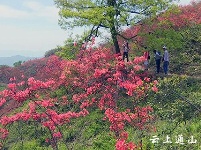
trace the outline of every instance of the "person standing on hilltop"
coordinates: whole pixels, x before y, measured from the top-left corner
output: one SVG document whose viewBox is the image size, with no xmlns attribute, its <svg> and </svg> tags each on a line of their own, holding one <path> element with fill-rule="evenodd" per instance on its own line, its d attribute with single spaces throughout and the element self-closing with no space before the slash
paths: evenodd
<svg viewBox="0 0 201 150">
<path fill-rule="evenodd" d="M 155 54 L 154 59 L 155 57 L 156 67 L 156 73 L 159 73 L 160 71 L 160 67 L 161 57 L 160 52 L 159 52 L 155 50 L 153 50 L 154 54 Z"/>
<path fill-rule="evenodd" d="M 123 50 L 123 62 L 126 56 L 127 59 L 127 63 L 129 61 L 128 54 L 129 50 L 130 50 L 129 46 L 128 41 L 124 41 L 123 46 L 122 44 Z"/>
<path fill-rule="evenodd" d="M 149 60 L 150 58 L 149 51 L 145 51 L 143 57 L 144 55 L 145 61 L 144 62 L 144 66 L 145 70 L 148 70 Z M 146 48 L 145 47 L 145 49 L 146 49 Z"/>
<path fill-rule="evenodd" d="M 167 47 L 165 46 L 163 46 L 164 53 L 163 58 L 163 65 L 164 73 L 167 74 L 168 73 L 169 59 L 169 54 L 167 50 Z"/>
</svg>

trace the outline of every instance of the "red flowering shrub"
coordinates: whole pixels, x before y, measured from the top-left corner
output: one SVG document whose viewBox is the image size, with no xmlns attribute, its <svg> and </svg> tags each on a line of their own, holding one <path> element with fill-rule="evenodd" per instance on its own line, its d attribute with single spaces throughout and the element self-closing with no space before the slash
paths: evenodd
<svg viewBox="0 0 201 150">
<path fill-rule="evenodd" d="M 145 130 L 149 121 L 153 119 L 150 114 L 153 110 L 148 106 L 138 106 L 140 101 L 144 100 L 150 90 L 157 92 L 157 81 L 152 81 L 143 70 L 144 57 L 137 57 L 129 62 L 125 62 L 121 60 L 122 57 L 118 55 L 113 55 L 109 49 L 101 48 L 94 50 L 91 47 L 80 52 L 76 60 L 66 61 L 68 60 L 62 60 L 56 56 L 52 56 L 48 58 L 44 58 L 27 62 L 23 64 L 19 67 L 20 71 L 16 70 L 16 77 L 10 76 L 11 79 L 7 89 L 1 92 L 0 93 L 0 107 L 3 108 L 5 103 L 11 101 L 15 101 L 21 104 L 28 102 L 27 106 L 19 111 L 17 111 L 11 115 L 5 115 L 0 117 L 0 138 L 3 139 L 9 138 L 9 132 L 6 127 L 18 121 L 33 121 L 38 122 L 41 126 L 46 128 L 50 131 L 51 137 L 46 140 L 54 146 L 57 144 L 58 140 L 64 138 L 61 126 L 68 126 L 69 122 L 74 118 L 84 117 L 96 108 L 100 109 L 105 115 L 102 121 L 108 121 L 110 124 L 109 128 L 113 132 L 116 139 L 116 149 L 119 150 L 135 149 L 138 147 L 132 141 L 128 141 L 129 135 L 124 126 L 130 126 L 140 130 Z M 194 5 L 182 7 L 181 6 L 179 15 L 170 14 L 167 19 L 166 15 L 158 16 L 152 26 L 147 25 L 138 25 L 125 31 L 125 36 L 129 38 L 134 37 L 140 32 L 149 33 L 153 31 L 159 27 L 163 28 L 170 25 L 177 29 L 192 23 L 200 23 L 200 13 L 194 10 Z M 59 96 L 52 96 L 55 91 L 61 88 L 65 88 L 65 93 Z M 57 107 L 65 107 L 71 105 L 76 106 L 75 110 L 62 110 Z M 130 102 L 131 105 L 123 105 L 122 99 L 126 94 L 126 100 Z M 135 38 L 139 44 L 143 43 L 144 38 L 139 36 Z M 10 68 L 4 68 L 0 74 L 4 73 L 8 74 Z M 165 20 L 169 20 L 170 24 L 158 24 Z M 196 7 L 200 7 L 200 3 L 198 3 Z M 191 17 L 186 17 L 189 13 Z M 118 41 L 122 44 L 122 39 Z M 23 69 L 23 75 L 21 72 Z"/>
<path fill-rule="evenodd" d="M 129 43 L 132 48 L 137 49 L 144 49 L 144 47 L 148 47 L 149 45 L 148 40 L 153 40 L 153 35 L 156 39 L 158 38 L 162 38 L 162 42 L 166 42 L 165 44 L 169 43 L 169 41 L 174 42 L 175 42 L 180 34 L 175 37 L 176 39 L 172 39 L 172 35 L 165 35 L 168 33 L 163 32 L 161 31 L 169 30 L 169 34 L 173 31 L 178 31 L 185 28 L 194 26 L 195 25 L 199 25 L 201 22 L 201 12 L 200 14 L 201 6 L 201 2 L 199 1 L 193 1 L 188 5 L 175 7 L 157 15 L 157 16 L 144 21 L 125 30 L 123 34 L 127 39 L 131 39 L 132 42 Z M 122 45 L 124 40 L 120 36 L 118 41 L 120 46 Z M 164 43 L 163 44 L 158 41 L 153 44 L 161 44 L 158 46 L 161 47 Z M 163 38 L 171 38 L 167 40 Z M 153 45 L 150 47 L 148 48 L 153 48 L 153 46 Z M 154 48 L 158 48 L 158 47 L 154 47 Z M 181 42 L 183 41 L 178 41 Z"/>
<path fill-rule="evenodd" d="M 20 103 L 24 103 L 25 101 L 29 101 L 28 106 L 21 111 L 10 116 L 2 116 L 0 119 L 1 126 L 4 127 L 1 129 L 2 139 L 9 135 L 6 129 L 7 125 L 11 124 L 17 121 L 26 121 L 30 120 L 38 122 L 49 130 L 52 136 L 51 141 L 57 142 L 63 135 L 62 130 L 60 130 L 60 126 L 68 124 L 71 120 L 73 118 L 83 117 L 87 115 L 92 111 L 94 107 L 99 109 L 105 112 L 105 116 L 104 120 L 108 120 L 110 123 L 110 130 L 116 134 L 114 134 L 117 140 L 116 149 L 135 149 L 136 145 L 134 143 L 126 141 L 129 135 L 125 130 L 125 125 L 129 125 L 143 130 L 145 124 L 152 119 L 149 113 L 153 110 L 149 107 L 137 107 L 133 109 L 127 108 L 125 110 L 119 109 L 122 107 L 121 100 L 122 96 L 118 96 L 120 92 L 122 92 L 128 95 L 130 101 L 139 101 L 144 98 L 149 90 L 157 91 L 156 82 L 150 83 L 151 81 L 143 71 L 142 65 L 145 57 L 136 58 L 132 61 L 125 63 L 121 60 L 120 56 L 113 55 L 108 49 L 100 49 L 94 50 L 90 48 L 82 52 L 76 60 L 69 61 L 65 60 L 61 60 L 56 56 L 51 57 L 46 61 L 46 66 L 37 72 L 37 78 L 40 77 L 44 81 L 36 80 L 35 78 L 31 77 L 24 81 L 18 83 L 16 79 L 12 79 L 10 84 L 8 84 L 8 88 L 0 93 L 0 102 L 1 106 L 5 103 L 11 100 L 14 100 Z M 71 94 L 64 94 L 61 98 L 57 97 L 52 97 L 50 94 L 61 87 L 65 87 L 67 91 L 66 92 Z M 72 104 L 80 108 L 75 111 L 58 111 L 57 107 L 63 107 Z"/>
</svg>

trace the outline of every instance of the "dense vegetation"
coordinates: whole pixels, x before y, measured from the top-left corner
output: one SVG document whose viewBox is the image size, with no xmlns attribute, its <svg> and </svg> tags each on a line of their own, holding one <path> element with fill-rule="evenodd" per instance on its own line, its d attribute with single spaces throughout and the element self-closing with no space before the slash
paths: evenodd
<svg viewBox="0 0 201 150">
<path fill-rule="evenodd" d="M 25 62 L 15 67 L 2 66 L 0 71 L 1 75 L 0 111 L 0 134 L 1 140 L 0 142 L 2 149 L 17 150 L 28 149 L 57 149 L 61 150 L 72 149 L 100 149 L 111 150 L 115 148 L 119 150 L 134 149 L 150 150 L 155 149 L 165 150 L 170 149 L 193 149 L 197 150 L 201 149 L 200 145 L 201 139 L 199 134 L 201 130 L 200 116 L 201 104 L 201 79 L 200 75 L 201 65 L 201 37 L 200 14 L 201 2 L 200 2 L 163 13 L 156 18 L 149 18 L 152 20 L 146 20 L 141 24 L 128 29 L 123 33 L 125 37 L 129 38 L 137 34 L 136 38 L 132 38 L 129 43 L 132 47 L 131 54 L 132 60 L 126 63 L 121 60 L 121 55 L 114 55 L 109 44 L 105 44 L 106 49 L 102 47 L 96 48 L 88 47 L 87 49 L 79 51 L 78 45 L 71 45 L 68 43 L 60 51 L 54 50 L 63 58 L 47 53 L 50 57 Z M 162 73 L 156 76 L 153 72 L 154 67 L 149 67 L 149 71 L 145 71 L 143 67 L 144 57 L 141 57 L 145 47 L 149 50 L 160 49 L 165 43 L 171 55 L 170 75 L 164 76 Z M 72 46 L 77 54 L 69 58 L 72 53 Z M 150 65 L 154 66 L 154 61 L 151 54 L 151 61 Z M 124 41 L 120 36 L 118 40 L 120 44 Z M 6 88 L 4 84 L 8 84 Z"/>
<path fill-rule="evenodd" d="M 82 27 L 84 26 L 90 28 L 89 33 L 85 37 L 85 42 L 99 35 L 101 29 L 106 31 L 110 33 L 115 52 L 120 54 L 120 46 L 118 40 L 118 36 L 124 37 L 124 38 L 128 39 L 132 38 L 126 38 L 121 32 L 123 28 L 131 26 L 139 22 L 139 20 L 154 16 L 160 12 L 165 10 L 170 7 L 171 7 L 172 1 L 166 0 L 162 0 L 158 1 L 154 0 L 144 1 L 136 1 L 130 0 L 124 1 L 104 0 L 100 1 L 96 0 L 81 1 L 83 0 L 72 1 L 54 0 L 56 4 L 60 11 L 59 12 L 60 18 L 59 23 L 62 28 L 67 28 Z"/>
</svg>

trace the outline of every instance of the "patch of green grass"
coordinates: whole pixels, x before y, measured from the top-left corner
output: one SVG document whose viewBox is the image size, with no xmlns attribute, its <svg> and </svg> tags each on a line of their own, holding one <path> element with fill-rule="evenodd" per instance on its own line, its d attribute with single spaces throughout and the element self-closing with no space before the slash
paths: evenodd
<svg viewBox="0 0 201 150">
<path fill-rule="evenodd" d="M 184 150 L 188 149 L 197 150 L 201 149 L 201 145 L 200 143 L 201 139 L 200 135 L 201 129 L 200 117 L 201 113 L 197 110 L 201 108 L 201 82 L 196 82 L 200 79 L 178 76 L 170 76 L 159 80 L 159 91 L 157 94 L 149 95 L 147 103 L 151 105 L 155 109 L 154 113 L 156 116 L 155 127 L 157 128 L 156 132 L 152 132 L 151 134 L 144 137 L 143 142 L 143 150 L 146 149 L 153 150 L 157 149 L 164 150 L 170 149 L 175 150 Z M 157 136 L 160 139 L 158 143 L 150 143 L 150 139 L 153 139 L 153 136 Z M 177 136 L 182 136 L 184 144 L 176 143 L 179 137 Z M 198 141 L 195 143 L 189 143 L 188 141 L 192 137 Z M 167 136 L 171 137 L 172 143 L 163 143 L 167 140 Z"/>
</svg>

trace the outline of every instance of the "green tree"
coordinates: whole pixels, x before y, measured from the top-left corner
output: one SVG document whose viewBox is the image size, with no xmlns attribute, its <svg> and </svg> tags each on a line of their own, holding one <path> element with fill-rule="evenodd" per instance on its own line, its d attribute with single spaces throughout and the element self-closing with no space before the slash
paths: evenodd
<svg viewBox="0 0 201 150">
<path fill-rule="evenodd" d="M 13 65 L 14 67 L 18 67 L 19 66 L 24 62 L 22 61 L 17 61 L 19 62 L 15 62 Z"/>
<path fill-rule="evenodd" d="M 61 49 L 59 50 L 61 51 L 57 51 L 56 54 L 61 57 L 69 60 L 74 59 L 77 54 L 78 54 L 80 49 L 82 49 L 83 40 L 84 40 L 83 38 L 77 35 L 76 39 L 75 37 L 76 41 L 76 45 L 74 42 L 75 42 L 73 38 L 71 37 L 73 36 L 69 36 L 65 42 L 64 40 L 64 45 L 57 48 Z"/>
<path fill-rule="evenodd" d="M 61 51 L 61 48 L 58 47 L 47 51 L 46 51 L 44 56 L 47 57 L 52 56 L 50 55 L 54 55 L 58 52 Z"/>
<path fill-rule="evenodd" d="M 115 48 L 116 53 L 120 53 L 120 49 L 118 41 L 118 36 L 128 39 L 121 34 L 124 28 L 139 23 L 143 19 L 153 16 L 168 8 L 171 4 L 173 0 L 54 0 L 56 5 L 60 10 L 59 14 L 61 18 L 60 17 L 59 23 L 62 28 L 66 28 L 83 27 L 83 26 L 91 28 L 90 32 L 86 39 L 89 40 L 93 36 L 98 36 L 99 30 L 102 28 L 106 30 L 110 33 L 112 38 L 113 44 Z"/>
</svg>

